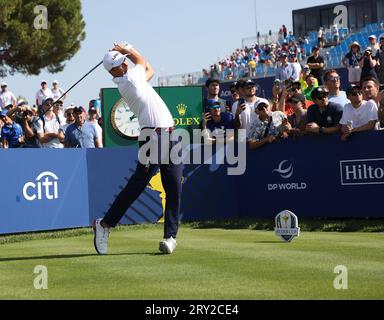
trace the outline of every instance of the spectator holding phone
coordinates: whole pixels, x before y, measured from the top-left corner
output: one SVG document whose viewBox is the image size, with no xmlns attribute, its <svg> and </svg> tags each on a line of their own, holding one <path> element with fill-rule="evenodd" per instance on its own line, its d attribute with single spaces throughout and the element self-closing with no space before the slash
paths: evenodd
<svg viewBox="0 0 384 320">
<path fill-rule="evenodd" d="M 224 141 L 228 141 L 228 139 L 233 139 L 233 135 L 227 135 L 226 129 L 234 129 L 234 120 L 232 114 L 228 112 L 221 113 L 221 106 L 219 100 L 210 99 L 208 102 L 208 106 L 211 112 L 203 113 L 202 122 L 203 135 L 205 139 L 208 143 L 214 143 L 219 140 Z"/>
<path fill-rule="evenodd" d="M 234 124 L 236 129 L 245 129 L 248 131 L 251 125 L 254 121 L 258 119 L 257 115 L 255 112 L 255 105 L 261 102 L 264 102 L 268 104 L 268 100 L 261 98 L 256 96 L 256 83 L 252 80 L 249 79 L 241 84 L 242 88 L 241 92 L 243 96 L 239 100 L 237 104 L 237 108 L 235 114 L 235 120 Z"/>
<path fill-rule="evenodd" d="M 359 64 L 362 70 L 361 73 L 361 80 L 362 82 L 364 78 L 369 77 L 373 77 L 377 79 L 378 79 L 378 76 L 376 72 L 376 67 L 378 64 L 378 54 L 374 55 L 373 57 L 373 52 L 371 47 L 367 47 L 364 53 L 363 57 L 360 61 Z"/>
</svg>

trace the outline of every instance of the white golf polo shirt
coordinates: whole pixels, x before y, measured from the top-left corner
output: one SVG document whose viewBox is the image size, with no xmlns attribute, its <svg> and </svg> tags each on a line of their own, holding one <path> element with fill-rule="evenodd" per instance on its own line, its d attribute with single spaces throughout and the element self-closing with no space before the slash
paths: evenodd
<svg viewBox="0 0 384 320">
<path fill-rule="evenodd" d="M 118 86 L 119 91 L 121 95 L 127 103 L 131 110 L 137 117 L 141 128 L 147 127 L 160 128 L 164 128 L 173 127 L 174 123 L 173 118 L 168 108 L 162 99 L 146 80 L 145 70 L 143 66 L 137 63 L 133 68 L 129 68 L 126 74 L 121 77 L 115 77 L 113 80 Z"/>
</svg>

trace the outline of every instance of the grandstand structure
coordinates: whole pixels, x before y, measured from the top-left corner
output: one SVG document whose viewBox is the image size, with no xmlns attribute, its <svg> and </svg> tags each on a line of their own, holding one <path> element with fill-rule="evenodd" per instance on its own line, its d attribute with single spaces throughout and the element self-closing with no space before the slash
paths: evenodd
<svg viewBox="0 0 384 320">
<path fill-rule="evenodd" d="M 306 42 L 303 45 L 303 56 L 299 62 L 305 66 L 306 60 L 310 55 L 312 48 L 318 44 L 318 28 L 322 27 L 324 30 L 325 46 L 321 49 L 321 55 L 325 58 L 326 69 L 343 67 L 342 62 L 343 57 L 350 51 L 349 45 L 356 40 L 360 45 L 363 51 L 369 44 L 368 37 L 373 34 L 379 39 L 380 35 L 384 34 L 384 0 L 353 0 L 297 10 L 292 11 L 294 35 L 296 44 L 299 38 L 306 38 Z M 203 85 L 209 75 L 200 71 L 182 74 L 158 77 L 158 87 L 174 86 Z M 250 76 L 247 67 L 230 67 L 231 71 L 225 68 L 218 72 L 221 81 L 233 81 L 241 77 L 245 77 Z M 271 41 L 269 45 L 276 44 L 277 46 L 281 45 L 282 41 L 278 39 L 277 34 L 270 34 L 261 36 L 263 41 L 254 37 L 242 39 L 242 48 L 252 47 L 259 40 L 259 44 L 266 45 L 267 40 Z M 251 78 L 259 78 L 274 77 L 276 65 L 268 66 L 262 63 L 257 63 L 255 75 Z M 331 26 L 335 21 L 339 21 L 339 44 L 333 43 L 333 36 L 331 32 Z M 347 15 L 343 17 L 340 11 L 340 17 L 337 16 L 337 10 L 347 9 Z M 299 16 L 308 15 L 303 21 Z M 308 16 L 313 18 L 311 23 L 308 22 Z M 318 17 L 313 17 L 315 11 Z M 360 17 L 363 12 L 364 18 Z"/>
</svg>

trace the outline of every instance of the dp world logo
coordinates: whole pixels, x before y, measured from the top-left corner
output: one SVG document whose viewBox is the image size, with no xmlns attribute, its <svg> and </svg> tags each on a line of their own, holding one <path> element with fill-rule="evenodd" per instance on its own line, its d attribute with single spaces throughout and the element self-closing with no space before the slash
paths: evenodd
<svg viewBox="0 0 384 320">
<path fill-rule="evenodd" d="M 58 199 L 58 177 L 52 172 L 47 171 L 38 175 L 35 182 L 28 182 L 24 185 L 23 190 L 23 195 L 25 199 L 29 201 L 47 199 L 49 200 Z"/>
<path fill-rule="evenodd" d="M 284 191 L 299 190 L 303 190 L 307 188 L 307 184 L 304 182 L 291 182 L 286 180 L 293 178 L 294 168 L 293 163 L 288 160 L 282 160 L 275 169 L 272 170 L 272 174 L 274 174 L 275 179 L 277 175 L 280 181 L 273 183 L 268 184 L 268 191 Z"/>
<path fill-rule="evenodd" d="M 289 179 L 293 174 L 293 165 L 288 160 L 285 160 L 281 161 L 277 169 L 275 169 L 271 172 L 275 173 L 274 172 L 278 173 L 281 177 L 285 179 Z"/>
</svg>

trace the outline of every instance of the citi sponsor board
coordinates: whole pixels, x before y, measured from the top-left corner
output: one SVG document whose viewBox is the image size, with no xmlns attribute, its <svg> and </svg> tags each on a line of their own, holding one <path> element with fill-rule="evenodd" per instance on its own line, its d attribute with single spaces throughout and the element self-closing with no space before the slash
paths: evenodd
<svg viewBox="0 0 384 320">
<path fill-rule="evenodd" d="M 58 190 L 58 182 L 59 178 L 53 173 L 48 171 L 46 171 L 38 175 L 35 182 L 27 182 L 23 187 L 23 195 L 25 199 L 29 201 L 46 199 L 49 200 L 58 199 L 59 195 Z"/>
<path fill-rule="evenodd" d="M 272 170 L 272 173 L 278 175 L 284 182 L 275 183 L 271 183 L 267 185 L 268 191 L 280 191 L 299 190 L 303 190 L 307 189 L 307 182 L 298 181 L 300 182 L 294 181 L 290 181 L 294 175 L 294 168 L 293 163 L 288 160 L 284 160 L 279 163 L 277 168 Z"/>
<path fill-rule="evenodd" d="M 372 159 L 350 160 L 344 160 L 340 161 L 340 165 L 341 185 L 359 185 L 380 184 L 384 184 L 384 158 L 378 159 Z"/>
</svg>

